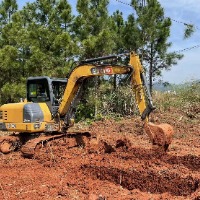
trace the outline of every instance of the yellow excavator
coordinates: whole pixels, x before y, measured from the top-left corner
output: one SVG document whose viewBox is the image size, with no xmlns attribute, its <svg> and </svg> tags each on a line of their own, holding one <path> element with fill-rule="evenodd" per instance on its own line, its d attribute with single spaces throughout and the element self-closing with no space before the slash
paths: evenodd
<svg viewBox="0 0 200 200">
<path fill-rule="evenodd" d="M 7 153 L 16 150 L 20 148 L 24 156 L 32 157 L 34 155 L 34 151 L 37 145 L 46 141 L 57 138 L 64 137 L 67 133 L 67 129 L 74 125 L 74 111 L 78 101 L 79 92 L 85 80 L 91 77 L 108 75 L 127 74 L 131 76 L 131 83 L 141 116 L 141 119 L 145 121 L 145 131 L 149 136 L 151 141 L 154 145 L 158 145 L 162 147 L 166 150 L 171 142 L 173 134 L 173 130 L 171 126 L 167 124 L 156 125 L 152 123 L 148 122 L 150 113 L 155 109 L 153 105 L 152 100 L 142 66 L 137 55 L 133 52 L 127 54 L 113 55 L 85 60 L 80 62 L 71 72 L 69 78 L 52 78 L 44 76 L 42 77 L 31 77 L 27 79 L 27 90 L 26 99 L 18 103 L 11 103 L 0 106 L 0 131 L 14 132 L 12 135 L 0 138 L 0 152 Z M 101 64 L 103 60 L 117 58 L 123 56 L 130 56 L 130 61 L 128 66 L 110 65 Z M 147 95 L 147 102 L 145 99 L 145 90 Z"/>
</svg>

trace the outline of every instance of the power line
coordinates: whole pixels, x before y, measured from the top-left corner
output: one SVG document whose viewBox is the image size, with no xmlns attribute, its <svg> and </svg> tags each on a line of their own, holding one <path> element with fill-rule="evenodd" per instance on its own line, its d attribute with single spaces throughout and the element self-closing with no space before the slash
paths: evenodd
<svg viewBox="0 0 200 200">
<path fill-rule="evenodd" d="M 192 24 L 190 24 L 176 20 L 169 17 L 164 17 L 167 18 L 168 18 L 175 22 L 183 24 L 188 27 L 193 27 L 198 30 L 200 30 L 200 28 Z M 122 4 L 127 5 L 133 7 L 132 5 L 122 1 L 118 0 L 115 0 L 118 2 Z M 143 4 L 143 3 L 142 2 L 142 4 Z"/>
<path fill-rule="evenodd" d="M 173 52 L 176 53 L 180 53 L 184 51 L 188 51 L 195 48 L 199 48 L 200 46 L 200 45 L 196 45 L 196 46 L 186 48 L 181 50 L 175 51 Z"/>
<path fill-rule="evenodd" d="M 131 6 L 132 8 L 132 5 L 125 2 L 119 1 L 121 0 L 116 0 L 116 1 L 125 5 Z"/>
<path fill-rule="evenodd" d="M 184 24 L 184 25 L 189 27 L 193 27 L 199 30 L 200 30 L 200 28 L 192 24 L 190 24 L 176 20 L 169 17 L 167 18 L 169 18 L 173 21 L 177 23 L 179 23 Z"/>
</svg>

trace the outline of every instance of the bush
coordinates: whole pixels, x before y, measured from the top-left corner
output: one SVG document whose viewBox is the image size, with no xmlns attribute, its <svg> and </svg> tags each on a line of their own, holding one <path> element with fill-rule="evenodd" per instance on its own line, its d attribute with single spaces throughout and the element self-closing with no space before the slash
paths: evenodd
<svg viewBox="0 0 200 200">
<path fill-rule="evenodd" d="M 76 121 L 78 121 L 86 119 L 99 120 L 110 117 L 120 121 L 122 117 L 127 116 L 139 115 L 139 112 L 131 86 L 123 86 L 119 87 L 115 90 L 113 90 L 113 86 L 112 85 L 108 83 L 103 83 L 105 84 L 100 85 L 97 94 L 95 94 L 95 88 L 89 88 L 87 93 L 89 94 L 85 95 L 85 100 L 80 103 L 77 110 L 76 115 Z M 95 116 L 95 105 L 97 108 L 96 118 Z"/>
<path fill-rule="evenodd" d="M 171 93 L 164 92 L 164 93 L 156 91 L 154 91 L 153 96 L 153 98 L 157 108 L 159 107 L 160 108 L 164 110 L 168 109 L 168 107 L 174 107 L 182 109 L 190 109 L 188 108 L 199 106 L 200 98 L 200 82 L 191 82 L 193 83 L 182 85 L 177 85 L 173 86 L 173 90 L 175 91 L 175 94 Z"/>
</svg>

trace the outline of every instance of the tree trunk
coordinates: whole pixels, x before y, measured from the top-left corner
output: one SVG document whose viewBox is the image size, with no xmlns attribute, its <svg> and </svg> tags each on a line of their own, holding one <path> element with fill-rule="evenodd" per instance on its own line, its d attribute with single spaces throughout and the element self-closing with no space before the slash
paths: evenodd
<svg viewBox="0 0 200 200">
<path fill-rule="evenodd" d="M 114 90 L 116 90 L 117 86 L 117 82 L 116 84 L 117 80 L 117 75 L 114 75 Z"/>
<path fill-rule="evenodd" d="M 151 43 L 151 56 L 150 61 L 149 76 L 149 82 L 150 86 L 149 84 L 150 88 L 150 92 L 152 95 L 152 90 L 153 80 L 152 82 L 153 74 L 153 53 L 152 55 L 153 47 L 153 43 Z"/>
<path fill-rule="evenodd" d="M 151 60 L 150 65 L 149 78 L 149 83 L 150 85 L 149 84 L 150 88 L 150 92 L 152 95 L 152 62 Z"/>
<path fill-rule="evenodd" d="M 98 112 L 98 103 L 97 105 L 98 97 L 98 88 L 99 90 L 98 84 L 99 86 L 98 81 L 98 77 L 95 77 L 95 111 L 94 115 L 96 119 Z"/>
</svg>

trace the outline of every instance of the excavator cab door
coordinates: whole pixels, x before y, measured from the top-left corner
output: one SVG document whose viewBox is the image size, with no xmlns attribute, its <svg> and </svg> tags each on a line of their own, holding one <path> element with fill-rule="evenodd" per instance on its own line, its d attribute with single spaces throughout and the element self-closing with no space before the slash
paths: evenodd
<svg viewBox="0 0 200 200">
<path fill-rule="evenodd" d="M 27 100 L 30 102 L 39 103 L 52 101 L 50 99 L 50 92 L 48 80 L 46 78 L 40 79 L 34 78 L 36 79 L 28 80 L 27 85 Z"/>
<path fill-rule="evenodd" d="M 55 106 L 59 106 L 63 98 L 63 96 L 66 86 L 66 82 L 54 81 L 52 81 L 53 97 L 53 104 L 51 105 Z"/>
</svg>

